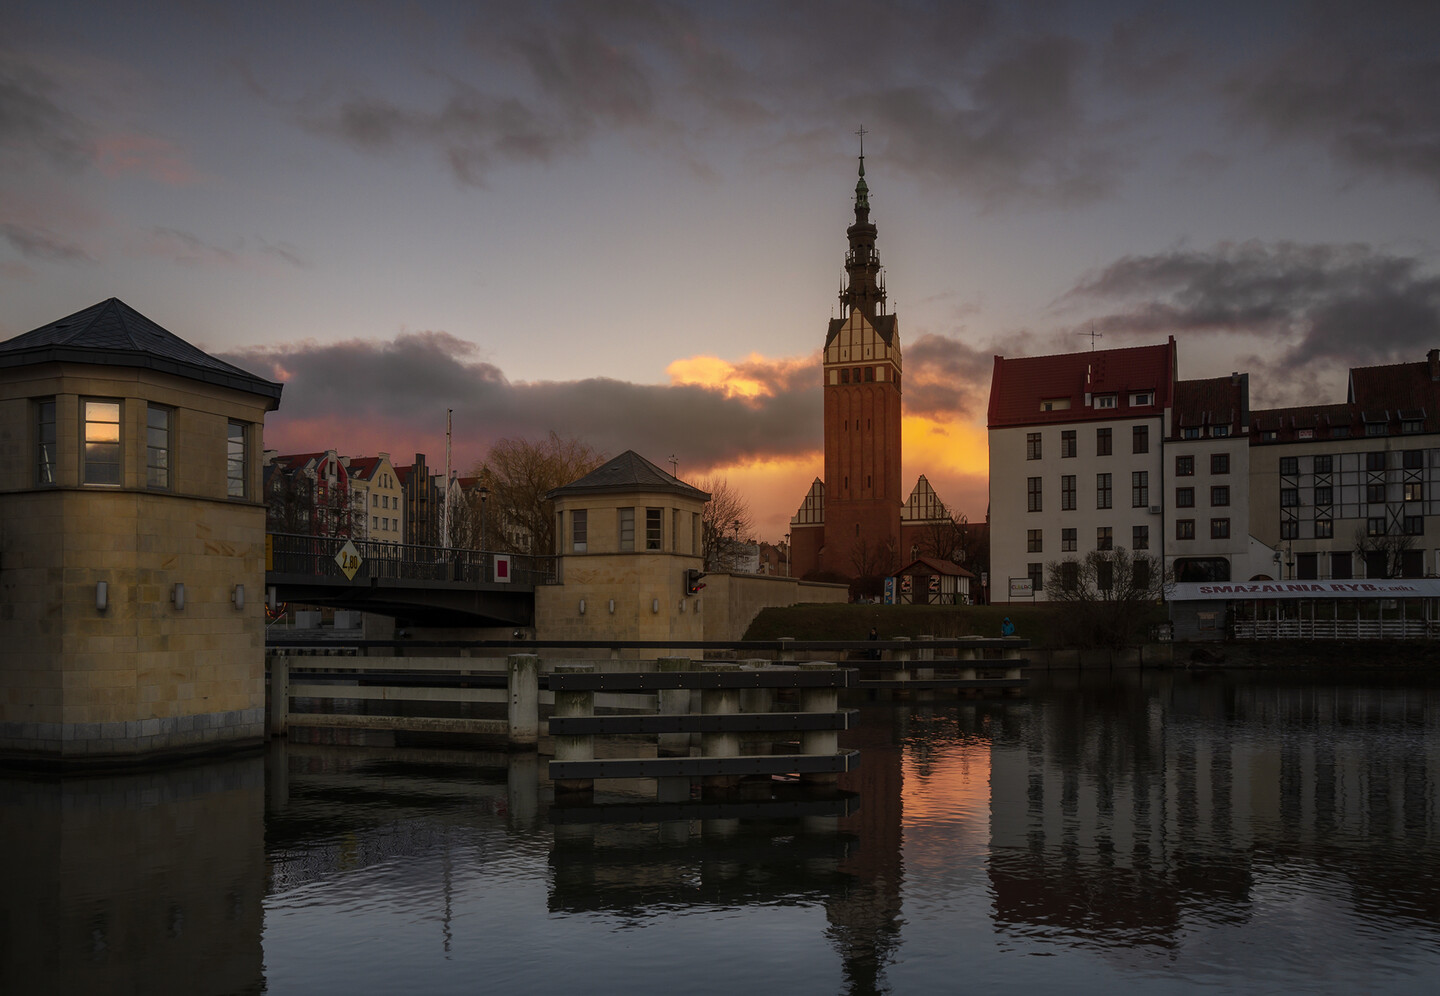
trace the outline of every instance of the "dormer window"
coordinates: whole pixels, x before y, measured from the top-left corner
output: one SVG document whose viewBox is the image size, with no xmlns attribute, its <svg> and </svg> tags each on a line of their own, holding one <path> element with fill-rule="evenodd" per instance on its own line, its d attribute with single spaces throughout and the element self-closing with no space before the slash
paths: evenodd
<svg viewBox="0 0 1440 996">
<path fill-rule="evenodd" d="M 1112 394 L 1107 395 L 1097 395 L 1094 399 L 1094 407 L 1098 409 L 1113 409 L 1117 407 L 1118 401 L 1117 395 Z"/>
<path fill-rule="evenodd" d="M 1068 410 L 1071 406 L 1071 399 L 1067 397 L 1065 398 L 1055 398 L 1042 400 L 1041 405 L 1041 410 L 1045 412 Z"/>
<path fill-rule="evenodd" d="M 1217 425 L 1212 428 L 1212 436 L 1215 438 L 1219 438 L 1228 437 L 1230 434 L 1230 426 L 1226 425 Z"/>
<path fill-rule="evenodd" d="M 1200 431 L 1199 427 L 1185 427 L 1181 429 L 1182 438 L 1187 439 L 1199 439 Z"/>
<path fill-rule="evenodd" d="M 1130 394 L 1130 406 L 1134 407 L 1145 406 L 1151 406 L 1154 402 L 1154 395 L 1153 391 L 1143 391 Z"/>
</svg>

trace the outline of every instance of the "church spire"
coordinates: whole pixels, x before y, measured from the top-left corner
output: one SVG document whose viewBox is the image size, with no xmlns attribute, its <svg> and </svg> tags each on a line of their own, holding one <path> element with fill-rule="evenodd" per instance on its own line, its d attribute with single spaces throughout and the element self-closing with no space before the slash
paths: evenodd
<svg viewBox="0 0 1440 996">
<path fill-rule="evenodd" d="M 857 308 L 873 323 L 877 315 L 883 313 L 885 291 L 879 276 L 880 266 L 875 248 L 876 226 L 869 221 L 869 189 L 865 179 L 863 141 L 865 130 L 862 126 L 857 133 L 860 137 L 859 173 L 855 191 L 855 222 L 846 230 L 850 247 L 845 260 L 849 283 L 840 293 L 840 300 L 847 310 Z"/>
</svg>

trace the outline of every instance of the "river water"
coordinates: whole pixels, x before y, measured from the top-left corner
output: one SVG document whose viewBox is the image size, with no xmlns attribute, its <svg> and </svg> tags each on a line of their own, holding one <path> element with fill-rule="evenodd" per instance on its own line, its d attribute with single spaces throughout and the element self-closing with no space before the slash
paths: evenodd
<svg viewBox="0 0 1440 996">
<path fill-rule="evenodd" d="M 111 777 L 0 778 L 0 993 L 400 993 L 540 992 L 734 994 L 1001 992 L 1129 993 L 1435 993 L 1440 974 L 1440 684 L 1405 674 L 1147 672 L 1042 677 L 1026 700 L 865 703 L 845 742 L 863 753 L 838 802 L 750 800 L 676 821 L 621 794 L 597 795 L 598 808 L 558 807 L 534 760 L 476 752 L 277 745 L 261 755 Z"/>
</svg>

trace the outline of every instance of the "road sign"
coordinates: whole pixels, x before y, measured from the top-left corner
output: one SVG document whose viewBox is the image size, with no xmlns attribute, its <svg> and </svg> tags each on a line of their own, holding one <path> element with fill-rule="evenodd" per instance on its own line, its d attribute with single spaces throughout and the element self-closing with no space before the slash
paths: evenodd
<svg viewBox="0 0 1440 996">
<path fill-rule="evenodd" d="M 353 580 L 362 562 L 360 553 L 351 540 L 347 540 L 334 559 L 348 580 Z"/>
</svg>

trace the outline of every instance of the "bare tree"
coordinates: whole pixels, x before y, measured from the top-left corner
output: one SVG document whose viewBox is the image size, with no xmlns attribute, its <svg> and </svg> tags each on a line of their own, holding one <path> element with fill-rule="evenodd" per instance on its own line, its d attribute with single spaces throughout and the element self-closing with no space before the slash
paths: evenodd
<svg viewBox="0 0 1440 996">
<path fill-rule="evenodd" d="M 752 519 L 748 502 L 739 491 L 730 485 L 727 478 L 708 476 L 689 483 L 695 487 L 710 494 L 711 498 L 704 508 L 702 519 L 702 554 L 706 570 L 720 571 L 733 569 L 733 548 L 742 534 L 748 534 L 752 527 Z"/>
<path fill-rule="evenodd" d="M 963 546 L 966 518 L 963 514 L 957 520 L 942 502 L 939 506 L 940 517 L 927 521 L 919 531 L 917 539 L 920 555 L 959 563 L 964 553 Z"/>
<path fill-rule="evenodd" d="M 1046 564 L 1045 593 L 1049 600 L 1066 605 L 1071 611 L 1064 613 L 1062 624 L 1068 638 L 1077 645 L 1119 648 L 1143 635 L 1136 631 L 1144 618 L 1144 608 L 1160 599 L 1165 581 L 1162 562 L 1156 557 L 1139 553 L 1133 554 L 1122 546 L 1110 551 L 1091 551 L 1081 558 L 1068 558 Z"/>
<path fill-rule="evenodd" d="M 1415 548 L 1414 536 L 1388 531 L 1381 535 L 1369 535 L 1366 527 L 1357 527 L 1354 535 L 1355 549 L 1365 564 L 1367 577 L 1396 578 L 1405 576 L 1405 553 Z"/>
<path fill-rule="evenodd" d="M 502 552 L 549 554 L 555 552 L 554 506 L 545 497 L 550 491 L 576 480 L 598 467 L 605 459 L 603 455 L 575 437 L 561 437 L 552 430 L 546 439 L 536 442 L 515 438 L 502 439 L 492 446 L 485 460 L 471 471 L 490 489 L 486 506 L 485 544 L 491 549 Z M 478 539 L 478 523 L 474 533 Z"/>
</svg>

